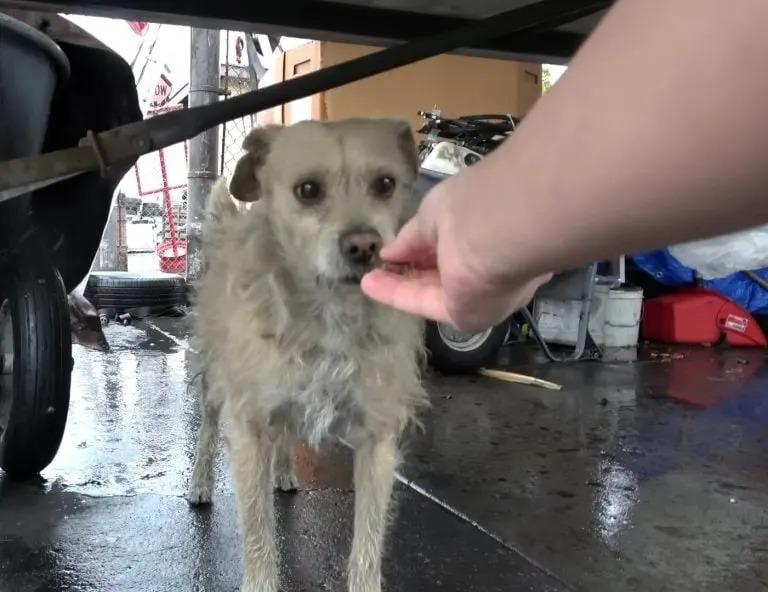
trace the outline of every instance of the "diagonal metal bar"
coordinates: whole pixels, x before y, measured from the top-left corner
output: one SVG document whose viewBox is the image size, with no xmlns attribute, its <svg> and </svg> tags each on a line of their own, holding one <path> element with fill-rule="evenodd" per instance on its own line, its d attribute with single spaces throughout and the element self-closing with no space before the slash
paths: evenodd
<svg viewBox="0 0 768 592">
<path fill-rule="evenodd" d="M 247 93 L 226 101 L 202 107 L 172 112 L 158 117 L 129 124 L 97 134 L 94 138 L 81 140 L 79 147 L 62 150 L 37 156 L 0 162 L 0 203 L 29 191 L 31 187 L 39 188 L 71 175 L 89 171 L 106 170 L 102 167 L 131 161 L 142 155 L 193 137 L 209 128 L 230 120 L 267 109 L 359 80 L 424 59 L 489 39 L 525 35 L 571 22 L 606 8 L 611 4 L 611 0 L 542 0 L 456 29 L 439 33 L 380 51 L 272 86 Z"/>
</svg>

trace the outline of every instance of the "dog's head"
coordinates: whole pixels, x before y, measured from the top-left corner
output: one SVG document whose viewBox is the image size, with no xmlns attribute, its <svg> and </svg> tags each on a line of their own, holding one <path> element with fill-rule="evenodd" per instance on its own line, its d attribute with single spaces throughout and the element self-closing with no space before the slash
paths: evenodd
<svg viewBox="0 0 768 592">
<path fill-rule="evenodd" d="M 363 275 L 378 263 L 378 252 L 382 244 L 392 240 L 412 208 L 412 190 L 418 167 L 414 141 L 407 123 L 394 120 L 351 119 L 332 123 L 302 122 L 289 127 L 270 127 L 254 130 L 243 143 L 246 153 L 238 163 L 230 184 L 230 193 L 238 200 L 249 202 L 261 200 L 279 249 L 288 267 L 299 279 L 329 283 L 357 284 Z"/>
</svg>

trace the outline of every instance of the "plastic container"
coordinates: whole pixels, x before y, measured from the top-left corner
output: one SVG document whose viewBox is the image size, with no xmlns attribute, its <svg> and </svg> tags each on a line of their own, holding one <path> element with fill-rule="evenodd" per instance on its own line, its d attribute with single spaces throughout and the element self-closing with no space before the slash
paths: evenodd
<svg viewBox="0 0 768 592">
<path fill-rule="evenodd" d="M 642 332 L 645 339 L 667 343 L 711 345 L 718 343 L 724 338 L 731 346 L 760 347 L 768 347 L 768 340 L 757 322 L 747 311 L 716 291 L 700 288 L 684 288 L 675 293 L 649 299 L 645 304 L 642 323 Z"/>
<path fill-rule="evenodd" d="M 594 287 L 589 325 L 590 336 L 597 345 L 614 348 L 634 347 L 638 343 L 643 297 L 643 292 L 641 288 L 630 287 L 610 289 L 609 285 L 599 284 Z M 535 303 L 535 315 L 542 337 L 549 343 L 572 346 L 576 343 L 581 305 L 581 300 L 561 300 L 538 296 Z"/>
<path fill-rule="evenodd" d="M 603 344 L 607 347 L 634 347 L 638 343 L 643 297 L 643 288 L 631 287 L 623 287 L 610 290 L 605 308 L 605 316 L 603 330 Z"/>
<path fill-rule="evenodd" d="M 549 343 L 563 345 L 572 346 L 576 344 L 578 333 L 579 319 L 582 305 L 582 301 L 574 299 L 563 300 L 539 295 L 534 302 L 534 316 L 543 339 Z M 590 312 L 589 331 L 592 338 L 598 345 L 602 345 L 605 311 L 609 293 L 609 286 L 598 284 L 594 288 Z"/>
</svg>

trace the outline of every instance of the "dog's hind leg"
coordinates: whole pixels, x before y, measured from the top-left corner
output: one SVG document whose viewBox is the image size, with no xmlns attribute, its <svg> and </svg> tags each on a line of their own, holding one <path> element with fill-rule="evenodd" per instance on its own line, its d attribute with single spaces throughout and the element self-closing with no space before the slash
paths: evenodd
<svg viewBox="0 0 768 592">
<path fill-rule="evenodd" d="M 398 462 L 398 451 L 394 433 L 382 438 L 367 441 L 356 450 L 354 464 L 355 500 L 354 533 L 348 571 L 349 592 L 381 592 L 381 556 L 385 533 L 388 521 L 388 511 L 396 467 Z"/>
<path fill-rule="evenodd" d="M 207 504 L 211 502 L 214 483 L 214 463 L 217 450 L 218 434 L 218 423 L 220 412 L 220 406 L 210 403 L 207 399 L 207 385 L 203 377 L 203 391 L 201 399 L 201 423 L 199 431 L 194 465 L 188 489 L 187 500 L 194 505 Z"/>
<path fill-rule="evenodd" d="M 244 572 L 241 592 L 277 592 L 279 580 L 278 571 L 278 554 L 274 539 L 274 519 L 272 473 L 272 462 L 275 449 L 275 444 L 267 434 L 241 420 L 235 420 L 231 429 L 230 448 L 232 469 L 242 536 L 243 568 Z"/>
</svg>

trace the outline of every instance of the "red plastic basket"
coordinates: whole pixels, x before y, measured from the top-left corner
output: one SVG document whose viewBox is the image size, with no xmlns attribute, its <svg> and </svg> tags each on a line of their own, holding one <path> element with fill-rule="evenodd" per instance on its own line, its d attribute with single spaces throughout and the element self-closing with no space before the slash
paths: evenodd
<svg viewBox="0 0 768 592">
<path fill-rule="evenodd" d="M 185 273 L 186 269 L 186 261 L 187 245 L 186 240 L 167 240 L 159 244 L 156 249 L 159 261 L 161 271 L 167 273 Z"/>
</svg>

